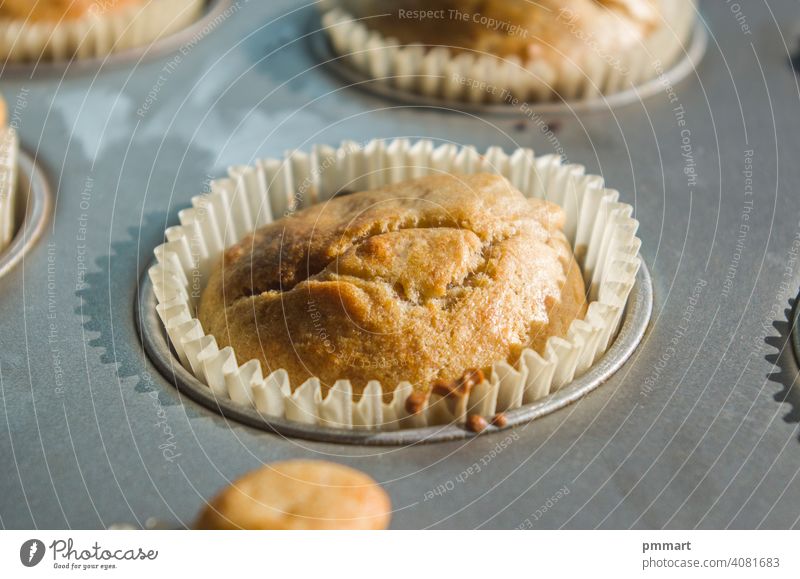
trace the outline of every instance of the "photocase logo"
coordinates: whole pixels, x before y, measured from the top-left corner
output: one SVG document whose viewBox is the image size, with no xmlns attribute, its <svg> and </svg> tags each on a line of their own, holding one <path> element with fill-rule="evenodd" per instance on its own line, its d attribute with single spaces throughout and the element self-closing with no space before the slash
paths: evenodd
<svg viewBox="0 0 800 579">
<path fill-rule="evenodd" d="M 45 546 L 43 542 L 37 539 L 30 539 L 23 543 L 20 549 L 20 559 L 23 565 L 27 567 L 33 567 L 40 563 L 44 556 L 45 552 Z"/>
</svg>

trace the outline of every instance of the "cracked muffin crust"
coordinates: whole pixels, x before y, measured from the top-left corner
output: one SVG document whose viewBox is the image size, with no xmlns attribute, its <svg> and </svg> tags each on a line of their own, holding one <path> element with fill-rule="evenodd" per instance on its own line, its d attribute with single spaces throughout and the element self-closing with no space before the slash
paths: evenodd
<svg viewBox="0 0 800 579">
<path fill-rule="evenodd" d="M 515 361 L 526 346 L 541 352 L 549 336 L 564 336 L 572 321 L 585 315 L 585 284 L 563 232 L 563 210 L 550 202 L 526 198 L 503 177 L 487 174 L 430 176 L 332 199 L 266 225 L 224 253 L 202 295 L 198 315 L 206 332 L 215 336 L 220 347 L 233 346 L 240 364 L 257 358 L 267 373 L 283 367 L 288 373 L 294 389 L 311 376 L 319 377 L 324 391 L 340 379 L 349 379 L 358 394 L 370 380 L 379 380 L 387 393 L 405 379 L 419 391 L 427 391 L 435 380 L 454 380 L 469 368 L 487 368 L 499 360 Z"/>
</svg>

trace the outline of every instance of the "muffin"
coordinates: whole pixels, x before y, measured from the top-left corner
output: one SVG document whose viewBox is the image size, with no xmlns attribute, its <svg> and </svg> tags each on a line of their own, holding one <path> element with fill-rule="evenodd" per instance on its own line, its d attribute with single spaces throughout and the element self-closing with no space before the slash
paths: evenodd
<svg viewBox="0 0 800 579">
<path fill-rule="evenodd" d="M 546 409 L 552 410 L 575 400 L 574 391 L 557 394 L 591 369 L 610 348 L 622 324 L 642 263 L 633 206 L 620 202 L 620 192 L 605 187 L 602 179 L 554 155 L 538 156 L 524 147 L 508 153 L 494 146 L 481 153 L 473 147 L 424 140 L 376 139 L 362 145 L 348 140 L 335 147 L 324 144 L 229 169 L 227 177 L 213 181 L 209 193 L 198 195 L 178 215 L 180 224 L 167 229 L 148 274 L 157 313 L 180 365 L 196 382 L 187 383 L 211 409 L 242 410 L 271 429 L 291 423 L 292 432 L 310 425 L 338 428 L 394 430 L 449 424 L 469 425 L 485 432 L 514 423 L 503 414 L 555 395 Z M 523 321 L 512 305 L 527 311 Z M 607 363 L 596 371 L 609 372 Z"/>
<path fill-rule="evenodd" d="M 100 57 L 132 47 L 146 45 L 187 25 L 198 18 L 203 8 L 204 0 L 40 0 L 33 2 L 26 0 L 6 0 L 0 4 L 0 58 L 7 61 L 67 60 L 74 57 Z"/>
<path fill-rule="evenodd" d="M 4 250 L 13 238 L 16 231 L 15 222 L 18 140 L 15 129 L 7 125 L 8 121 L 7 104 L 0 94 L 0 251 Z"/>
<path fill-rule="evenodd" d="M 387 77 L 397 85 L 433 96 L 483 101 L 513 101 L 514 97 L 532 100 L 589 97 L 599 92 L 610 93 L 655 76 L 675 59 L 689 35 L 694 18 L 694 3 L 690 0 L 547 0 L 532 2 L 528 0 L 409 0 L 390 2 L 343 0 L 325 4 L 339 6 L 326 14 L 323 20 L 336 52 L 350 56 L 351 63 L 371 77 Z"/>
<path fill-rule="evenodd" d="M 5 128 L 8 123 L 8 111 L 6 102 L 1 93 L 0 96 L 0 128 Z"/>
<path fill-rule="evenodd" d="M 120 10 L 127 6 L 144 4 L 144 0 L 119 0 L 103 3 L 96 0 L 37 0 L 32 2 L 28 0 L 5 0 L 0 7 L 0 14 L 4 19 L 19 20 L 30 22 L 57 22 L 63 20 L 76 20 L 84 17 L 92 11 L 103 10 Z"/>
<path fill-rule="evenodd" d="M 271 464 L 246 474 L 221 492 L 206 506 L 195 524 L 197 530 L 381 530 L 387 527 L 390 519 L 391 505 L 388 495 L 372 478 L 357 470 L 331 462 L 302 460 L 295 460 Z"/>
<path fill-rule="evenodd" d="M 266 371 L 285 369 L 295 388 L 311 377 L 318 377 L 326 391 L 339 379 L 349 379 L 356 395 L 372 380 L 378 380 L 388 392 L 402 381 L 409 381 L 417 392 L 428 392 L 434 383 L 458 381 L 467 369 L 488 369 L 497 361 L 515 362 L 526 347 L 542 353 L 549 337 L 565 335 L 572 322 L 586 313 L 585 283 L 563 231 L 564 213 L 555 203 L 526 198 L 503 177 L 484 173 L 466 175 L 438 174 L 334 198 L 267 224 L 225 251 L 214 268 L 200 301 L 198 318 L 207 333 L 214 336 L 220 347 L 232 346 L 239 363 L 258 359 Z"/>
<path fill-rule="evenodd" d="M 370 29 L 397 40 L 403 45 L 445 46 L 455 54 L 466 52 L 486 53 L 502 57 L 516 56 L 523 61 L 535 58 L 545 58 L 554 63 L 564 57 L 577 57 L 583 47 L 577 34 L 568 34 L 571 25 L 595 37 L 599 47 L 612 52 L 618 52 L 641 42 L 658 24 L 658 9 L 656 0 L 541 0 L 535 3 L 522 0 L 405 0 L 398 6 L 387 8 L 386 3 L 343 2 L 343 6 L 350 6 L 354 14 L 366 18 L 365 24 Z M 409 16 L 415 12 L 421 14 L 435 12 L 430 16 Z"/>
</svg>

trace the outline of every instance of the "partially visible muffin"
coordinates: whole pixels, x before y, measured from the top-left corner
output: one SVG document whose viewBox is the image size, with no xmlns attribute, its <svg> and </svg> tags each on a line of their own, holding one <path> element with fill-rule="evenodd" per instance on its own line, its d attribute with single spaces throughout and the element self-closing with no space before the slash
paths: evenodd
<svg viewBox="0 0 800 579">
<path fill-rule="evenodd" d="M 73 20 L 81 18 L 93 12 L 119 10 L 128 6 L 144 4 L 146 0 L 110 0 L 105 2 L 96 0 L 34 0 L 4 0 L 0 6 L 0 18 L 18 20 L 29 22 L 42 22 L 46 21 L 55 22 L 63 20 Z"/>
<path fill-rule="evenodd" d="M 538 58 L 548 58 L 556 62 L 591 49 L 617 52 L 639 43 L 659 25 L 659 0 L 539 0 L 532 2 L 525 0 L 412 0 L 382 2 L 346 1 L 340 3 L 362 20 L 368 28 L 398 40 L 400 44 L 420 44 L 426 46 L 444 46 L 456 53 L 465 51 L 492 54 L 503 57 L 518 56 L 522 62 Z M 593 46 L 589 46 L 587 35 L 593 36 Z M 414 17 L 416 12 L 427 16 Z"/>
<path fill-rule="evenodd" d="M 530 101 L 580 99 L 619 92 L 657 76 L 670 67 L 686 49 L 696 18 L 695 0 L 329 0 L 323 3 L 323 23 L 334 50 L 363 74 L 408 91 L 446 100 L 516 104 L 514 99 Z"/>
<path fill-rule="evenodd" d="M 11 241 L 16 233 L 17 187 L 17 162 L 19 146 L 18 138 L 15 129 L 8 125 L 8 112 L 6 102 L 0 93 L 0 251 L 4 250 Z"/>
<path fill-rule="evenodd" d="M 427 392 L 435 381 L 454 381 L 468 369 L 488 368 L 501 359 L 514 363 L 526 347 L 542 352 L 550 336 L 564 336 L 573 320 L 584 316 L 586 305 L 583 277 L 563 233 L 564 211 L 550 202 L 526 198 L 503 177 L 491 174 L 452 175 L 444 173 L 336 198 L 268 224 L 224 253 L 202 295 L 198 316 L 206 332 L 214 336 L 220 346 L 232 346 L 240 363 L 257 358 L 266 370 L 286 369 L 293 388 L 315 375 L 327 390 L 339 379 L 349 379 L 358 394 L 370 380 L 379 380 L 388 393 L 401 381 L 410 381 L 417 391 Z"/>
<path fill-rule="evenodd" d="M 205 0 L 36 0 L 5 0 L 0 3 L 0 59 L 9 62 L 52 60 L 99 57 L 137 46 L 145 46 L 189 24 L 201 15 Z"/>
<path fill-rule="evenodd" d="M 339 464 L 323 461 L 294 460 L 271 464 L 250 472 L 219 493 L 203 510 L 195 524 L 197 530 L 381 530 L 388 527 L 392 505 L 387 494 L 372 478 L 357 470 Z"/>
</svg>

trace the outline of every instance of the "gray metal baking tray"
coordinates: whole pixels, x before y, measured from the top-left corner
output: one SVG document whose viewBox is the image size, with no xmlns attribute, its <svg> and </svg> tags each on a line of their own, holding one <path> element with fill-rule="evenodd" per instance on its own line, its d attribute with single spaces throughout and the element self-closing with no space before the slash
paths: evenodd
<svg viewBox="0 0 800 579">
<path fill-rule="evenodd" d="M 800 80 L 789 64 L 799 12 L 794 1 L 767 0 L 757 6 L 705 1 L 700 8 L 710 36 L 706 55 L 694 74 L 646 99 L 608 110 L 515 116 L 466 113 L 400 103 L 342 84 L 340 76 L 319 63 L 308 39 L 314 6 L 280 0 L 268 3 L 233 2 L 203 37 L 171 53 L 133 65 L 35 76 L 3 75 L 0 84 L 23 144 L 45 172 L 54 194 L 54 214 L 42 238 L 0 281 L 0 461 L 0 524 L 7 528 L 93 528 L 125 523 L 143 527 L 152 516 L 173 527 L 189 526 L 203 502 L 233 478 L 265 462 L 298 457 L 327 458 L 363 469 L 382 483 L 393 498 L 393 528 L 784 528 L 800 526 L 797 364 L 790 345 L 790 307 L 800 288 L 799 121 Z M 529 146 L 544 154 L 560 148 L 568 159 L 602 175 L 635 209 L 655 295 L 652 322 L 638 350 L 605 385 L 573 404 L 527 424 L 485 436 L 426 445 L 375 447 L 317 442 L 271 434 L 222 417 L 180 394 L 149 360 L 137 334 L 134 311 L 139 281 L 166 226 L 225 167 L 312 144 L 401 136 L 506 148 Z"/>
</svg>

